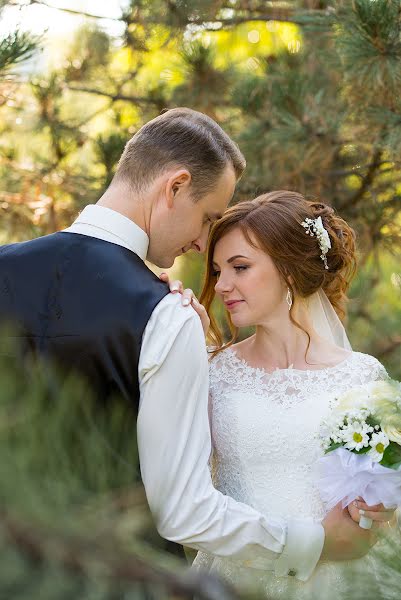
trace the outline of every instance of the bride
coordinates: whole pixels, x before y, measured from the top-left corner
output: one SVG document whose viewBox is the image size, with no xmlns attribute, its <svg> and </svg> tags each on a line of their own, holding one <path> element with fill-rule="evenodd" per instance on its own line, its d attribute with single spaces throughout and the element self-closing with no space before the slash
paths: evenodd
<svg viewBox="0 0 401 600">
<path fill-rule="evenodd" d="M 210 351 L 210 422 L 213 444 L 211 463 L 214 485 L 225 494 L 254 507 L 266 515 L 276 515 L 286 519 L 299 518 L 323 519 L 325 511 L 315 484 L 314 467 L 322 452 L 318 437 L 320 423 L 327 417 L 333 397 L 357 385 L 388 377 L 384 367 L 372 356 L 352 351 L 339 317 L 343 318 L 347 290 L 355 270 L 356 259 L 353 230 L 326 205 L 305 200 L 301 194 L 278 190 L 238 204 L 229 209 L 213 228 L 209 242 L 205 282 L 199 303 L 189 289 L 184 292 L 184 299 L 190 297 L 206 328 L 209 324 L 207 314 L 216 295 L 224 303 L 233 337 L 225 346 L 216 321 L 211 315 L 210 336 L 216 345 Z M 356 561 L 325 562 L 324 556 L 306 583 L 292 576 L 276 577 L 273 559 L 270 571 L 253 560 L 240 562 L 199 552 L 194 560 L 194 567 L 213 570 L 239 588 L 256 588 L 260 598 L 299 598 L 328 597 L 330 590 L 338 599 L 348 598 L 351 591 L 350 573 L 361 568 L 371 591 L 380 584 L 380 577 L 374 574 L 374 551 Z M 369 507 L 361 500 L 348 507 L 352 518 L 359 521 L 361 511 L 374 520 L 376 527 L 394 521 L 394 512 L 381 506 Z M 239 329 L 254 327 L 254 334 L 237 343 Z M 176 281 L 170 287 L 177 289 Z"/>
</svg>

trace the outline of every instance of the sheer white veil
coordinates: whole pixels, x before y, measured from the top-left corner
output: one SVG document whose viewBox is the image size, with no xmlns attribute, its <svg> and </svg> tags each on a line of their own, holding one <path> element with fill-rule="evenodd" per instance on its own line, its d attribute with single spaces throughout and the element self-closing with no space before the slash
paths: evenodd
<svg viewBox="0 0 401 600">
<path fill-rule="evenodd" d="M 309 317 L 316 332 L 322 337 L 338 346 L 348 350 L 353 350 L 347 336 L 345 329 L 333 307 L 324 291 L 322 289 L 311 295 L 307 300 L 307 305 Z"/>
</svg>

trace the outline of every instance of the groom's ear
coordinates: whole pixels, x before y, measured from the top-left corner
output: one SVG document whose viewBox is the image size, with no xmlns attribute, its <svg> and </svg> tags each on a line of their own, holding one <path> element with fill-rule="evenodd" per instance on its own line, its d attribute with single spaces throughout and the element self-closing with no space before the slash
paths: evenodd
<svg viewBox="0 0 401 600">
<path fill-rule="evenodd" d="M 172 208 L 177 195 L 183 192 L 189 193 L 192 179 L 190 172 L 186 169 L 181 169 L 172 173 L 167 180 L 165 189 L 168 208 Z"/>
</svg>

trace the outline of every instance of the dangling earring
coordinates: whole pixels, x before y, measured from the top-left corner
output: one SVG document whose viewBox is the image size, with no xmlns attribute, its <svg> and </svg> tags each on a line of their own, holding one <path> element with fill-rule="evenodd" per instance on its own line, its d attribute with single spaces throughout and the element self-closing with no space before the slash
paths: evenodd
<svg viewBox="0 0 401 600">
<path fill-rule="evenodd" d="M 288 310 L 291 310 L 292 304 L 293 304 L 293 300 L 290 288 L 288 286 L 287 290 L 286 301 L 288 305 Z"/>
</svg>

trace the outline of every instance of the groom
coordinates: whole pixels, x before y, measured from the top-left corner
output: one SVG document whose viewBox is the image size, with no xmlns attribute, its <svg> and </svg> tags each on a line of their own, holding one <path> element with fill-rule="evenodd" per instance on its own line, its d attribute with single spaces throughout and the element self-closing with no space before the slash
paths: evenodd
<svg viewBox="0 0 401 600">
<path fill-rule="evenodd" d="M 202 114 L 186 108 L 176 108 L 168 111 L 144 125 L 126 145 L 112 183 L 96 205 L 87 206 L 68 230 L 26 242 L 8 245 L 0 249 L 0 321 L 11 321 L 17 324 L 25 352 L 49 356 L 67 370 L 75 370 L 88 380 L 98 400 L 108 403 L 118 395 L 137 416 L 137 437 L 142 477 L 150 507 L 161 535 L 167 539 L 221 556 L 230 556 L 263 566 L 272 565 L 277 575 L 293 575 L 304 581 L 310 576 L 320 558 L 335 560 L 355 558 L 365 554 L 372 541 L 370 533 L 361 530 L 342 509 L 334 509 L 322 524 L 299 519 L 287 522 L 272 515 L 267 516 L 218 492 L 212 485 L 208 464 L 211 446 L 207 407 L 208 395 L 208 366 L 200 320 L 193 310 L 183 308 L 179 299 L 145 265 L 145 258 L 161 268 L 171 268 L 176 257 L 190 250 L 204 253 L 211 223 L 221 216 L 231 199 L 237 182 L 245 167 L 245 161 L 237 146 L 214 121 Z"/>
</svg>

